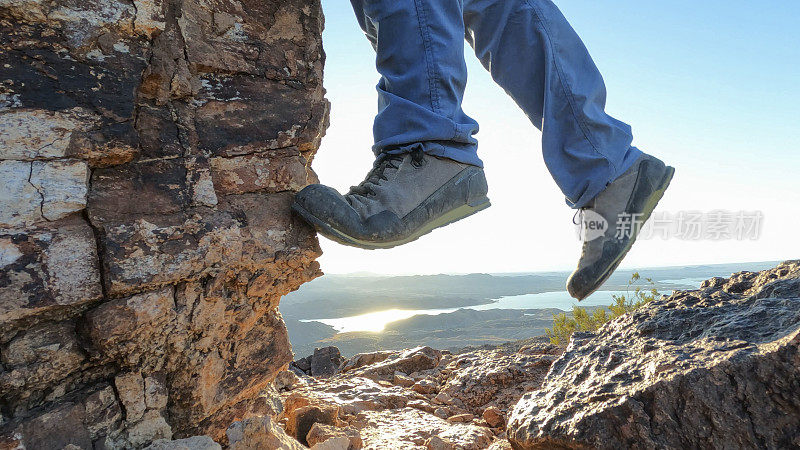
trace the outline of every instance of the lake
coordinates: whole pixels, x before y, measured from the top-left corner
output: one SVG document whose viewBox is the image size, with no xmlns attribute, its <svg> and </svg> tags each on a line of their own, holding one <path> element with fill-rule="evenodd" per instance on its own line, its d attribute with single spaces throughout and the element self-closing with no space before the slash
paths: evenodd
<svg viewBox="0 0 800 450">
<path fill-rule="evenodd" d="M 502 297 L 490 303 L 467 307 L 463 309 L 483 310 L 500 309 L 559 309 L 565 311 L 572 311 L 573 305 L 586 306 L 607 306 L 613 303 L 612 295 L 625 295 L 626 291 L 597 291 L 587 299 L 579 303 L 565 291 L 556 291 L 533 294 L 527 294 Z M 331 326 L 339 332 L 353 332 L 357 331 L 378 332 L 383 331 L 387 324 L 395 321 L 402 320 L 418 315 L 436 315 L 453 312 L 460 308 L 444 309 L 409 310 L 393 309 L 353 316 L 328 319 L 313 319 L 301 320 L 301 322 L 320 322 Z"/>
</svg>

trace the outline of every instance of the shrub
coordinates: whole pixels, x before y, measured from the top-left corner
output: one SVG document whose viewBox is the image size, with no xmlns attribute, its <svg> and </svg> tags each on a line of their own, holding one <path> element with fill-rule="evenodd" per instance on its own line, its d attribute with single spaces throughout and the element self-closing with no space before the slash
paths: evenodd
<svg viewBox="0 0 800 450">
<path fill-rule="evenodd" d="M 628 282 L 625 295 L 613 295 L 614 303 L 606 308 L 598 308 L 590 315 L 585 308 L 574 305 L 571 317 L 564 313 L 554 315 L 553 327 L 545 330 L 548 337 L 553 344 L 557 345 L 568 342 L 572 334 L 576 331 L 584 331 L 595 332 L 604 324 L 623 315 L 635 310 L 660 296 L 651 277 L 642 280 L 638 272 L 634 272 Z"/>
</svg>

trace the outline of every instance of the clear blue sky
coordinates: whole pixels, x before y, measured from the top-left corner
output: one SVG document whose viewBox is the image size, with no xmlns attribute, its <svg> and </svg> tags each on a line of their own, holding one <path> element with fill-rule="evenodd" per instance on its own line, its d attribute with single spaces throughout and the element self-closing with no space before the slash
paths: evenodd
<svg viewBox="0 0 800 450">
<path fill-rule="evenodd" d="M 564 0 L 556 2 L 585 42 L 605 78 L 609 90 L 608 112 L 633 126 L 636 145 L 677 167 L 677 175 L 659 210 L 761 210 L 765 218 L 761 238 L 757 241 L 699 242 L 661 239 L 639 242 L 623 265 L 632 267 L 800 258 L 800 210 L 800 28 L 800 2 L 794 0 L 758 1 L 700 1 Z M 541 160 L 540 134 L 489 77 L 468 49 L 467 59 L 470 75 L 464 109 L 481 123 L 479 155 L 485 160 L 493 207 L 475 217 L 435 232 L 415 243 L 394 250 L 370 252 L 346 248 L 323 239 L 322 269 L 334 273 L 368 270 L 387 273 L 414 273 L 561 270 L 573 267 L 581 248 L 571 227 L 572 211 L 567 208 Z M 313 166 L 324 182 L 344 191 L 362 179 L 371 165 L 371 121 L 376 108 L 374 85 L 377 81 L 373 52 L 357 25 L 348 1 L 322 0 L 326 15 L 325 47 L 327 54 L 325 83 L 332 106 L 331 127 Z"/>
</svg>

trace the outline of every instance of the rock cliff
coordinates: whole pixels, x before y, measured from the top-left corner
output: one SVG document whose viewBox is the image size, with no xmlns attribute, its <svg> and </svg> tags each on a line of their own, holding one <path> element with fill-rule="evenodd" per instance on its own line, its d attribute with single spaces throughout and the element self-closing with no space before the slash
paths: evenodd
<svg viewBox="0 0 800 450">
<path fill-rule="evenodd" d="M 318 0 L 5 0 L 0 2 L 0 361 L 0 448 L 139 448 L 156 439 L 206 434 L 223 443 L 230 422 L 268 409 L 260 392 L 293 359 L 285 327 L 277 309 L 281 296 L 318 275 L 318 244 L 312 231 L 288 213 L 291 194 L 316 178 L 309 166 L 327 125 L 328 106 L 321 83 L 324 58 L 321 42 L 323 19 Z"/>
</svg>

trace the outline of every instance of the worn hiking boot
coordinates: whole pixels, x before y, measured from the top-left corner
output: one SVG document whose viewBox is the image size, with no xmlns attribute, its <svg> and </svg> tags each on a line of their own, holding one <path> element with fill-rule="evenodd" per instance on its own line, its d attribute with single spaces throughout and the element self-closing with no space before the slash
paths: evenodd
<svg viewBox="0 0 800 450">
<path fill-rule="evenodd" d="M 669 185 L 674 173 L 674 168 L 667 166 L 655 157 L 643 155 L 625 172 L 611 183 L 586 206 L 579 211 L 581 218 L 580 223 L 584 240 L 582 252 L 577 268 L 567 280 L 567 289 L 572 297 L 582 300 L 598 289 L 615 270 L 634 243 L 642 225 L 648 219 Z"/>
<path fill-rule="evenodd" d="M 390 248 L 410 242 L 435 229 L 464 218 L 490 206 L 487 196 L 487 183 L 482 168 L 428 155 L 418 150 L 414 152 L 394 155 L 386 154 L 379 156 L 365 180 L 344 195 L 327 186 L 318 184 L 307 186 L 296 195 L 292 208 L 323 235 L 342 244 L 367 249 Z"/>
</svg>

